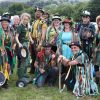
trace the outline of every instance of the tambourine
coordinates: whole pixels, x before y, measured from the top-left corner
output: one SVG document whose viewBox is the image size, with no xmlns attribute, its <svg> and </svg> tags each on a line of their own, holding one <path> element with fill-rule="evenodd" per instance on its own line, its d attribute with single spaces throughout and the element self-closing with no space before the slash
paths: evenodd
<svg viewBox="0 0 100 100">
<path fill-rule="evenodd" d="M 0 86 L 1 86 L 5 83 L 6 79 L 3 72 L 0 71 Z"/>
</svg>

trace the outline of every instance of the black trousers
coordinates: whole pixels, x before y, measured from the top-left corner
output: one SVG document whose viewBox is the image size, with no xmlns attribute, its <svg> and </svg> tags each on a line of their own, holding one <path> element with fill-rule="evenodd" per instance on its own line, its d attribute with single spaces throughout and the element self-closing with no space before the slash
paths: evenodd
<svg viewBox="0 0 100 100">
<path fill-rule="evenodd" d="M 35 70 L 34 63 L 36 59 L 36 49 L 34 44 L 30 44 L 30 49 L 29 47 L 31 56 L 32 61 L 31 65 L 30 74 L 34 74 Z"/>
</svg>

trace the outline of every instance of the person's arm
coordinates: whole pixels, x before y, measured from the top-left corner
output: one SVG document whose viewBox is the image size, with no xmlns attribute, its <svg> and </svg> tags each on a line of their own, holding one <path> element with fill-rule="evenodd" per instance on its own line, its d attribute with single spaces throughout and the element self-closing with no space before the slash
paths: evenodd
<svg viewBox="0 0 100 100">
<path fill-rule="evenodd" d="M 31 32 L 29 32 L 29 39 L 32 44 L 34 43 L 33 38 L 32 40 Z"/>
<path fill-rule="evenodd" d="M 80 63 L 76 60 L 69 60 L 64 57 L 61 55 L 58 57 L 58 61 L 61 61 L 63 65 L 68 66 L 76 65 Z"/>
<path fill-rule="evenodd" d="M 40 47 L 42 45 L 44 40 L 45 40 L 46 36 L 47 27 L 45 23 L 42 27 L 41 34 L 42 34 L 41 39 L 39 43 Z"/>
<path fill-rule="evenodd" d="M 19 47 L 22 47 L 22 45 L 19 41 L 18 36 L 19 38 L 19 34 L 17 32 L 15 39 L 16 37 L 16 42 L 18 43 Z"/>
</svg>

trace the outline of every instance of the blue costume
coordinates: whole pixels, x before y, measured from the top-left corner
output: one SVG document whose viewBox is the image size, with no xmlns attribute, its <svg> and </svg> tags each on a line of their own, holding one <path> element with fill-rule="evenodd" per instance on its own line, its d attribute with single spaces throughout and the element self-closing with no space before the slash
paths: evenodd
<svg viewBox="0 0 100 100">
<path fill-rule="evenodd" d="M 72 52 L 71 47 L 70 49 L 69 44 L 72 42 L 73 34 L 70 30 L 70 32 L 63 32 L 59 33 L 58 40 L 58 42 L 60 42 L 62 46 L 61 47 L 62 51 L 61 49 L 62 53 L 62 55 L 68 59 L 70 59 L 72 56 L 73 55 Z"/>
</svg>

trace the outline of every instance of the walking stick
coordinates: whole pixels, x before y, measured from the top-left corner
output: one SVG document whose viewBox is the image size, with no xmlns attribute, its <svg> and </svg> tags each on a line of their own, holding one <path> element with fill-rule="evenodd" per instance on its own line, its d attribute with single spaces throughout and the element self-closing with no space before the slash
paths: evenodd
<svg viewBox="0 0 100 100">
<path fill-rule="evenodd" d="M 67 74 L 65 78 L 66 81 L 68 77 L 71 69 L 71 65 L 70 67 Z M 64 90 L 66 85 L 64 81 L 64 83 L 63 87 L 60 91 L 60 92 L 64 92 L 62 91 Z"/>
<path fill-rule="evenodd" d="M 59 73 L 59 93 L 61 90 L 61 62 L 58 63 Z"/>
</svg>

